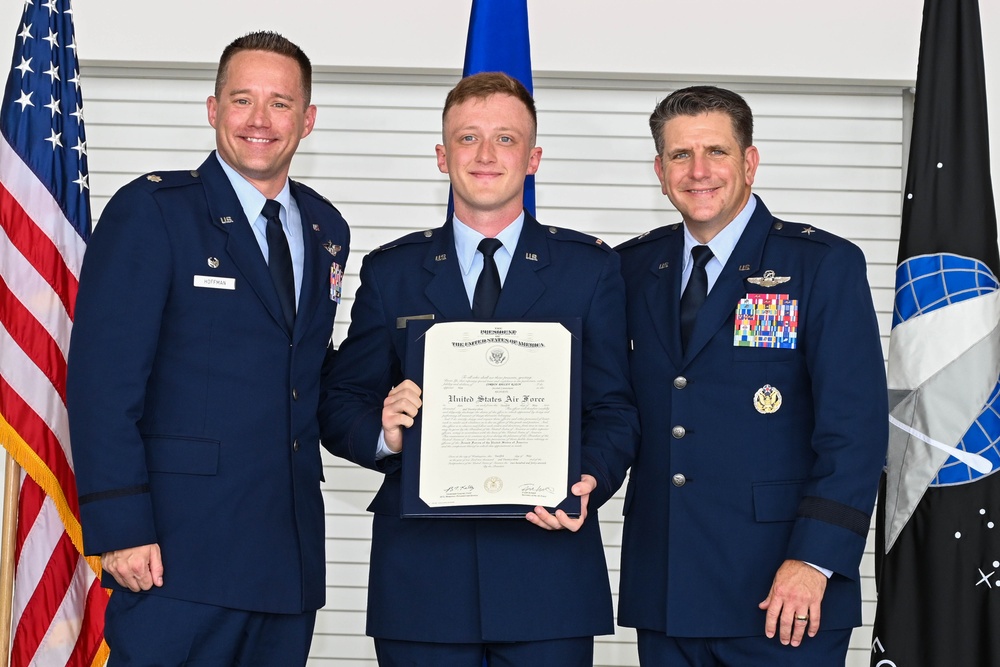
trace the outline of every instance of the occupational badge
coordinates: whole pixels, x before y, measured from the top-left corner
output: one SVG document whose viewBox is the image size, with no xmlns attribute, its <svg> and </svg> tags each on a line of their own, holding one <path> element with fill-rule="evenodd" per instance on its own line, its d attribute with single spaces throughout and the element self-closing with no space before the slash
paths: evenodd
<svg viewBox="0 0 1000 667">
<path fill-rule="evenodd" d="M 766 270 L 762 277 L 750 277 L 745 280 L 755 285 L 767 288 L 770 288 L 787 282 L 792 278 L 788 277 L 780 277 L 776 275 L 774 270 Z"/>
<path fill-rule="evenodd" d="M 755 409 L 762 414 L 771 414 L 777 412 L 782 403 L 782 397 L 780 391 L 776 388 L 768 384 L 764 384 L 754 395 L 753 400 Z"/>
<path fill-rule="evenodd" d="M 326 241 L 323 246 L 332 256 L 336 256 L 341 249 L 341 246 L 334 244 L 330 241 Z"/>
</svg>

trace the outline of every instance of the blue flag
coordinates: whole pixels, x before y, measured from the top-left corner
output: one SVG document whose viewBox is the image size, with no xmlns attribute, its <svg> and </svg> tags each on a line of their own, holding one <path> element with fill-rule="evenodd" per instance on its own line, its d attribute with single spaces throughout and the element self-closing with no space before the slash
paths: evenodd
<svg viewBox="0 0 1000 667">
<path fill-rule="evenodd" d="M 527 0 L 473 0 L 466 49 L 463 77 L 482 72 L 503 72 L 520 81 L 529 92 L 533 92 L 528 26 Z M 525 178 L 524 207 L 532 216 L 535 211 L 535 198 L 534 175 Z"/>
</svg>

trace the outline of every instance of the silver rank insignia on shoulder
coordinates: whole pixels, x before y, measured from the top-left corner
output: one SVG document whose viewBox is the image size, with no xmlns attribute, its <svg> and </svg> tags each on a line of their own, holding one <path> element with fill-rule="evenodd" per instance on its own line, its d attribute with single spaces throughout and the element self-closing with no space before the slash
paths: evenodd
<svg viewBox="0 0 1000 667">
<path fill-rule="evenodd" d="M 767 288 L 773 287 L 787 282 L 792 278 L 788 277 L 784 277 L 776 276 L 774 270 L 766 270 L 762 277 L 750 277 L 745 280 L 755 285 Z"/>
<path fill-rule="evenodd" d="M 162 182 L 162 178 L 158 175 L 154 174 L 150 174 L 146 176 L 147 180 L 156 183 Z"/>
<path fill-rule="evenodd" d="M 756 391 L 753 398 L 754 406 L 757 411 L 762 414 L 771 414 L 777 412 L 782 403 L 782 397 L 780 391 L 776 388 L 766 384 Z"/>
<path fill-rule="evenodd" d="M 206 260 L 209 267 L 214 269 L 220 267 L 220 261 L 215 257 L 210 257 Z"/>
<path fill-rule="evenodd" d="M 220 223 L 225 224 L 229 224 L 233 223 L 233 218 L 230 216 L 224 216 L 220 218 Z"/>
<path fill-rule="evenodd" d="M 526 252 L 525 256 L 526 260 L 533 261 L 538 261 L 538 257 L 536 253 L 534 253 Z"/>
<path fill-rule="evenodd" d="M 340 245 L 333 244 L 331 241 L 328 241 L 323 244 L 323 246 L 332 256 L 336 256 L 341 249 Z"/>
<path fill-rule="evenodd" d="M 446 261 L 447 259 L 447 255 L 446 253 L 442 253 L 435 256 L 435 258 L 434 258 L 436 262 Z"/>
<path fill-rule="evenodd" d="M 807 226 L 801 230 L 801 233 L 808 235 L 810 235 L 816 231 L 815 229 L 810 226 Z"/>
</svg>

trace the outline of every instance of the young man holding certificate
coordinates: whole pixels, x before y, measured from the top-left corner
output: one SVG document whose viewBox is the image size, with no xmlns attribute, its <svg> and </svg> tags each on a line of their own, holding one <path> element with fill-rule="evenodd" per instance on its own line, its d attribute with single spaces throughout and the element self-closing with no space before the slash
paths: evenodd
<svg viewBox="0 0 1000 667">
<path fill-rule="evenodd" d="M 487 664 L 589 666 L 593 663 L 593 635 L 613 633 L 612 603 L 596 510 L 619 488 L 637 447 L 638 421 L 628 380 L 623 286 L 618 256 L 599 240 L 571 230 L 542 226 L 523 209 L 524 177 L 536 173 L 543 150 L 535 145 L 536 117 L 533 98 L 519 82 L 500 73 L 484 73 L 465 78 L 448 94 L 443 115 L 443 141 L 436 149 L 439 169 L 450 177 L 454 195 L 454 215 L 441 228 L 414 233 L 373 251 L 364 260 L 348 338 L 338 352 L 321 412 L 326 445 L 343 458 L 386 474 L 384 481 L 369 509 L 374 515 L 367 630 L 374 639 L 380 665 L 458 666 L 481 667 L 485 657 Z M 403 515 L 402 448 L 420 446 L 410 429 L 422 407 L 421 387 L 406 373 L 409 326 L 489 320 L 495 322 L 580 321 L 580 479 L 570 489 L 579 499 L 579 516 L 529 505 L 521 518 L 416 518 Z M 477 481 L 487 492 L 500 491 L 500 477 Z M 490 357 L 497 366 L 505 362 L 503 349 Z M 428 402 L 451 400 L 439 390 Z M 467 394 L 455 392 L 454 403 L 464 403 Z M 497 433 L 511 427 L 494 423 Z"/>
</svg>

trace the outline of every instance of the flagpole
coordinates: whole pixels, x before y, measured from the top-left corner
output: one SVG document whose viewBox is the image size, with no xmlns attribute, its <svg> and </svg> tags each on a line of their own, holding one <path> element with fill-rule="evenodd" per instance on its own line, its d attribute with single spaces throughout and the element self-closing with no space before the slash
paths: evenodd
<svg viewBox="0 0 1000 667">
<path fill-rule="evenodd" d="M 14 575 L 14 558 L 20 476 L 20 468 L 8 451 L 6 458 L 3 505 L 2 534 L 0 534 L 0 666 L 5 667 L 9 666 L 11 639 L 11 627 Z"/>
</svg>

